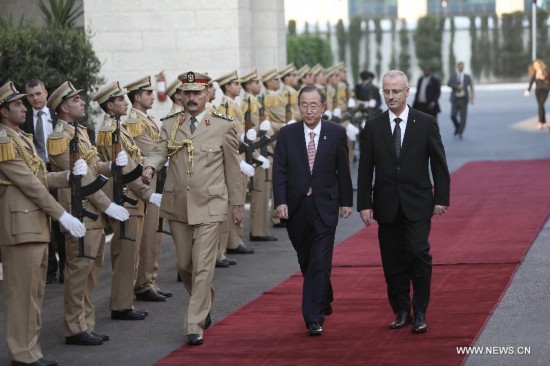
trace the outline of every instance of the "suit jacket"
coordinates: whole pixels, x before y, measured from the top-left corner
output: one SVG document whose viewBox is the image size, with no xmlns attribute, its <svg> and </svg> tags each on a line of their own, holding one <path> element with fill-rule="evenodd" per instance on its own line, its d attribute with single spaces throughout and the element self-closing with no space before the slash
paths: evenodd
<svg viewBox="0 0 550 366">
<path fill-rule="evenodd" d="M 446 161 L 445 153 L 437 124 L 434 117 L 410 108 L 405 133 L 399 158 L 396 154 L 389 119 L 389 113 L 386 111 L 367 123 L 363 137 L 362 148 L 359 165 L 357 203 L 358 210 L 373 209 L 374 217 L 379 222 L 386 223 L 394 221 L 400 205 L 408 220 L 427 220 L 432 216 L 434 205 L 449 206 L 450 186 L 450 177 Z M 430 177 L 430 166 L 433 179 L 433 192 Z"/>
<path fill-rule="evenodd" d="M 469 74 L 463 73 L 463 81 L 462 83 L 464 92 L 464 96 L 468 101 L 470 98 L 470 92 L 471 94 L 471 98 L 474 98 L 474 88 L 472 79 Z M 456 95 L 458 91 L 458 86 L 460 85 L 460 81 L 458 79 L 458 73 L 454 72 L 450 77 L 447 85 L 452 88 L 450 99 L 451 102 L 454 102 L 457 97 Z"/>
<path fill-rule="evenodd" d="M 160 216 L 168 219 L 187 223 L 193 225 L 226 221 L 230 205 L 244 205 L 244 193 L 239 163 L 237 132 L 236 124 L 228 117 L 209 109 L 192 134 L 190 130 L 190 115 L 183 113 L 164 120 L 161 129 L 161 140 L 156 144 L 152 153 L 144 162 L 145 167 L 150 166 L 158 171 L 165 163 L 170 153 L 171 155 L 161 203 Z M 168 147 L 180 143 L 185 140 L 190 141 L 192 146 L 186 146 L 173 150 Z M 192 168 L 190 165 L 189 150 L 193 151 Z"/>
<path fill-rule="evenodd" d="M 25 123 L 24 124 L 20 126 L 20 129 L 27 133 L 30 133 L 34 138 L 35 133 L 34 126 L 34 118 L 33 116 L 34 112 L 31 106 L 27 108 Z M 52 118 L 53 129 L 55 129 L 57 122 L 57 116 L 55 112 L 55 111 L 50 108 L 49 109 L 51 118 Z"/>
<path fill-rule="evenodd" d="M 0 165 L 0 214 L 2 218 L 0 222 L 0 245 L 14 245 L 28 243 L 48 243 L 50 239 L 50 226 L 49 217 L 58 220 L 65 210 L 48 192 L 48 188 L 53 189 L 68 187 L 69 183 L 66 178 L 66 172 L 52 173 L 46 173 L 42 160 L 38 156 L 29 136 L 19 136 L 16 131 L 0 123 L 0 144 L 6 155 L 2 154 Z M 38 161 L 41 163 L 35 174 L 31 170 L 28 165 L 24 154 L 28 154 L 34 162 Z M 13 156 L 9 156 L 5 151 L 13 151 Z"/>
<path fill-rule="evenodd" d="M 436 113 L 439 113 L 441 110 L 438 102 L 441 92 L 441 83 L 439 79 L 432 74 L 431 77 L 426 88 L 426 98 L 428 104 L 434 102 L 435 104 Z M 418 103 L 418 99 L 423 77 L 419 77 L 417 85 L 417 89 L 413 105 L 415 109 Z"/>
<path fill-rule="evenodd" d="M 310 173 L 307 151 L 304 135 L 304 123 L 302 121 L 281 127 L 273 160 L 273 190 L 275 207 L 285 203 L 288 207 L 290 217 L 306 196 L 311 186 L 316 206 L 323 221 L 327 226 L 336 226 L 338 221 L 339 207 L 352 207 L 353 192 L 350 174 L 347 139 L 346 130 L 333 122 L 321 121 L 321 130 L 312 173 Z"/>
</svg>

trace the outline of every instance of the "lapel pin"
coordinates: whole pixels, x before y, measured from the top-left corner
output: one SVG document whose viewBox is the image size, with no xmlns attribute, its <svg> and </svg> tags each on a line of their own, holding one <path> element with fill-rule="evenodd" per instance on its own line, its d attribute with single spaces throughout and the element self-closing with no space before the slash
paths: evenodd
<svg viewBox="0 0 550 366">
<path fill-rule="evenodd" d="M 185 117 L 181 117 L 183 118 L 180 118 L 179 123 L 180 127 L 185 121 Z"/>
<path fill-rule="evenodd" d="M 327 135 L 323 136 L 323 139 L 326 140 L 326 136 Z"/>
</svg>

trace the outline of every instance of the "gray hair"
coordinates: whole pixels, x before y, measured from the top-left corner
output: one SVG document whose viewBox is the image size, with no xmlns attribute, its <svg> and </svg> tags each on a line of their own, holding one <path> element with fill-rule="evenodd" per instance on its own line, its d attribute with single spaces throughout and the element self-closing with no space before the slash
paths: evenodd
<svg viewBox="0 0 550 366">
<path fill-rule="evenodd" d="M 383 80 L 387 78 L 401 78 L 405 82 L 405 86 L 409 87 L 408 79 L 407 75 L 402 71 L 398 70 L 391 70 L 384 74 L 383 79 Z"/>
</svg>

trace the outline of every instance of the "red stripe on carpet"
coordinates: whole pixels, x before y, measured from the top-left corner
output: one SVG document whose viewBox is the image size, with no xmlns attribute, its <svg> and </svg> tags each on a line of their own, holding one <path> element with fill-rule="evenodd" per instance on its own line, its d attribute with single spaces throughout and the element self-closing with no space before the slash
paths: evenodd
<svg viewBox="0 0 550 366">
<path fill-rule="evenodd" d="M 469 163 L 452 175 L 452 207 L 445 216 L 434 219 L 431 240 L 434 262 L 440 264 L 433 269 L 432 295 L 428 316 L 429 332 L 424 335 L 411 335 L 410 328 L 392 331 L 386 327 L 393 318 L 386 297 L 385 284 L 381 268 L 375 228 L 363 229 L 336 247 L 332 279 L 335 293 L 334 312 L 325 322 L 325 336 L 315 338 L 307 336 L 301 313 L 300 304 L 302 275 L 295 275 L 232 314 L 205 333 L 205 345 L 198 347 L 183 346 L 157 363 L 162 366 L 193 364 L 248 365 L 366 365 L 426 364 L 459 365 L 464 357 L 457 354 L 456 347 L 471 345 L 501 296 L 518 265 L 547 218 L 550 208 L 550 196 L 536 189 L 541 183 L 550 181 L 550 160 L 527 161 Z"/>
</svg>

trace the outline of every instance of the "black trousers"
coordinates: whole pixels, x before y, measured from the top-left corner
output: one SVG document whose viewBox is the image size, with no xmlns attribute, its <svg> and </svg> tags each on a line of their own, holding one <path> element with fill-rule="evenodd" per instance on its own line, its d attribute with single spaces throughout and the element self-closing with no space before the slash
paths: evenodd
<svg viewBox="0 0 550 366">
<path fill-rule="evenodd" d="M 426 103 L 418 102 L 413 106 L 413 108 L 425 113 L 426 113 L 435 117 L 435 118 L 437 122 L 437 116 L 438 112 L 436 108 L 431 108 L 429 107 L 430 103 Z"/>
<path fill-rule="evenodd" d="M 544 123 L 546 123 L 545 103 L 548 97 L 549 91 L 548 89 L 541 88 L 537 88 L 535 91 L 536 98 L 538 107 L 538 110 L 539 122 Z"/>
<path fill-rule="evenodd" d="M 287 222 L 287 229 L 292 245 L 296 251 L 301 271 L 304 278 L 302 300 L 302 312 L 306 326 L 313 321 L 323 325 L 325 313 L 333 300 L 333 291 L 330 278 L 332 266 L 332 260 L 336 228 L 325 225 L 320 216 L 312 196 L 307 196 Z"/>
<path fill-rule="evenodd" d="M 426 313 L 429 301 L 432 269 L 432 259 L 428 240 L 431 224 L 431 220 L 417 221 L 411 221 L 407 219 L 401 208 L 399 208 L 398 215 L 392 223 L 379 223 L 378 235 L 384 273 L 387 285 L 387 293 L 390 304 L 394 313 L 401 311 L 411 312 L 411 299 L 410 295 L 411 285 L 413 290 L 412 307 L 413 312 Z"/>
<path fill-rule="evenodd" d="M 48 247 L 48 260 L 47 273 L 49 278 L 54 279 L 59 269 L 60 275 L 64 273 L 66 254 L 65 247 L 65 234 L 61 231 L 59 222 L 51 220 L 50 228 L 51 238 Z M 50 193 L 57 201 L 58 199 L 57 190 L 51 190 Z M 48 173 L 52 171 L 49 161 L 46 165 Z M 59 257 L 59 262 L 56 254 L 56 252 Z"/>
<path fill-rule="evenodd" d="M 453 123 L 455 127 L 455 134 L 462 136 L 465 129 L 467 117 L 467 111 L 469 100 L 465 97 L 457 97 L 451 103 L 452 107 L 451 108 L 451 118 Z M 456 118 L 460 115 L 460 119 Z"/>
</svg>

